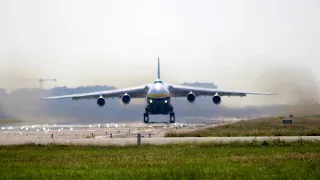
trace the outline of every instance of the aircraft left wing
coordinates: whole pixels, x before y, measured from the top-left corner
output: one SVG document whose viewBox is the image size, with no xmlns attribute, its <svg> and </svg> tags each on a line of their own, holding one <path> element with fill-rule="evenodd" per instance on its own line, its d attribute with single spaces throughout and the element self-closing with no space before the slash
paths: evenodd
<svg viewBox="0 0 320 180">
<path fill-rule="evenodd" d="M 172 97 L 186 97 L 188 93 L 192 92 L 197 96 L 212 96 L 216 95 L 223 96 L 238 96 L 242 97 L 248 95 L 277 95 L 273 93 L 263 92 L 249 92 L 235 91 L 225 90 L 215 89 L 196 87 L 189 86 L 175 85 L 169 85 L 170 92 L 172 93 Z"/>
<path fill-rule="evenodd" d="M 148 85 L 142 85 L 144 86 L 131 87 L 133 88 L 118 89 L 105 91 L 101 91 L 86 93 L 76 94 L 64 95 L 60 96 L 44 97 L 41 98 L 42 100 L 59 99 L 71 98 L 72 100 L 87 99 L 92 99 L 90 98 L 96 99 L 100 97 L 101 96 L 104 98 L 113 98 L 117 97 L 122 98 L 120 97 L 126 93 L 128 93 L 129 94 L 131 98 L 145 98 L 146 96 L 147 91 L 149 87 Z"/>
</svg>

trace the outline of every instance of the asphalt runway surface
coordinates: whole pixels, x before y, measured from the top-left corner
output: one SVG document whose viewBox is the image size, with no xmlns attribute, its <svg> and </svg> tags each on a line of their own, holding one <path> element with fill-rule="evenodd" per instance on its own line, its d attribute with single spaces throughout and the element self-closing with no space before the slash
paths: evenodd
<svg viewBox="0 0 320 180">
<path fill-rule="evenodd" d="M 152 123 L 148 124 L 140 123 L 120 123 L 98 124 L 84 124 L 58 125 L 54 124 L 50 125 L 46 124 L 38 125 L 40 124 L 13 126 L 2 126 L 0 130 L 0 145 L 24 144 L 28 143 L 45 144 L 51 143 L 62 144 L 80 144 L 85 145 L 89 144 L 94 145 L 126 145 L 130 144 L 132 145 L 137 144 L 137 134 L 141 134 L 141 144 L 156 144 L 179 143 L 202 142 L 221 142 L 244 141 L 261 141 L 273 139 L 279 139 L 285 141 L 293 141 L 301 139 L 306 140 L 320 140 L 320 136 L 314 136 L 310 137 L 304 136 L 298 137 L 294 136 L 270 137 L 187 137 L 165 138 L 164 136 L 166 132 L 180 132 L 191 131 L 208 127 L 212 127 L 237 122 L 244 119 L 231 119 L 227 120 L 223 119 L 224 120 L 212 120 L 203 122 L 191 123 Z"/>
</svg>

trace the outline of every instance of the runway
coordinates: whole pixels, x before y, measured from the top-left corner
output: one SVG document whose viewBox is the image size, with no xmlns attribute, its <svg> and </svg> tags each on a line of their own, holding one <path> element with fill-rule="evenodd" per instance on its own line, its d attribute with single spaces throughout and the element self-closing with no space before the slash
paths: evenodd
<svg viewBox="0 0 320 180">
<path fill-rule="evenodd" d="M 19 139 L 25 139 L 29 140 L 36 139 L 46 139 L 50 138 L 54 135 L 54 139 L 81 139 L 105 137 L 122 138 L 133 138 L 139 133 L 143 135 L 148 135 L 150 134 L 153 138 L 158 137 L 164 137 L 165 133 L 170 132 L 180 132 L 191 131 L 203 128 L 217 126 L 227 124 L 238 121 L 238 119 L 212 119 L 210 120 L 206 120 L 202 122 L 184 123 L 178 123 L 158 122 L 146 124 L 141 122 L 119 123 L 91 124 L 30 124 L 8 125 L 2 126 L 0 129 L 0 141 Z"/>
<path fill-rule="evenodd" d="M 305 140 L 311 140 L 318 141 L 320 140 L 320 136 L 291 136 L 269 137 L 187 137 L 165 138 L 164 135 L 168 132 L 181 132 L 197 130 L 204 128 L 228 124 L 236 122 L 242 119 L 223 120 L 214 120 L 203 123 L 153 123 L 148 124 L 140 123 L 119 123 L 97 124 L 55 125 L 57 124 L 50 125 L 46 124 L 38 125 L 40 124 L 16 126 L 3 126 L 0 130 L 0 145 L 7 145 L 31 143 L 42 144 L 47 144 L 51 143 L 62 144 L 103 145 L 132 145 L 137 144 L 137 134 L 141 134 L 141 144 L 157 144 L 180 143 L 203 142 L 222 142 L 245 141 L 261 141 L 275 139 L 286 141 Z"/>
<path fill-rule="evenodd" d="M 320 141 L 320 136 L 283 136 L 279 137 L 187 137 L 167 138 L 161 137 L 163 138 L 149 138 L 147 137 L 141 138 L 141 144 L 153 144 L 157 145 L 166 144 L 187 143 L 191 143 L 198 142 L 196 143 L 204 142 L 227 143 L 237 141 L 256 141 L 275 140 L 279 140 L 288 142 L 291 141 L 303 140 L 312 141 Z M 6 140 L 0 140 L 0 144 L 3 145 L 25 144 L 27 143 L 44 144 L 48 144 L 52 143 L 57 144 L 72 145 L 70 144 L 79 145 L 137 145 L 137 138 L 104 138 L 82 139 L 25 139 L 11 139 L 10 141 Z"/>
</svg>

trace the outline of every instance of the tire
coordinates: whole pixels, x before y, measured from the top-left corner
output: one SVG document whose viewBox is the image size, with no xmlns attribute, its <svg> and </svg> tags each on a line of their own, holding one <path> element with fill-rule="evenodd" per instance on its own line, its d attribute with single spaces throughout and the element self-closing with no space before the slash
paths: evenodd
<svg viewBox="0 0 320 180">
<path fill-rule="evenodd" d="M 144 123 L 148 123 L 149 121 L 149 114 L 145 113 L 144 114 L 143 116 L 145 117 L 143 119 Z"/>
<path fill-rule="evenodd" d="M 170 113 L 170 123 L 175 123 L 175 113 L 173 112 L 174 113 Z"/>
</svg>

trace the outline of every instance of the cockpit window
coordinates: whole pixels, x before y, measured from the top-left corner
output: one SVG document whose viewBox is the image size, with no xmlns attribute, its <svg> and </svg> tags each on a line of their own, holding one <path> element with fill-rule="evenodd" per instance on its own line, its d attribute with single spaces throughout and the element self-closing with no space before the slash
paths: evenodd
<svg viewBox="0 0 320 180">
<path fill-rule="evenodd" d="M 164 83 L 160 80 L 156 80 L 155 82 L 154 80 L 154 84 L 159 83 L 163 84 L 161 83 Z"/>
</svg>

